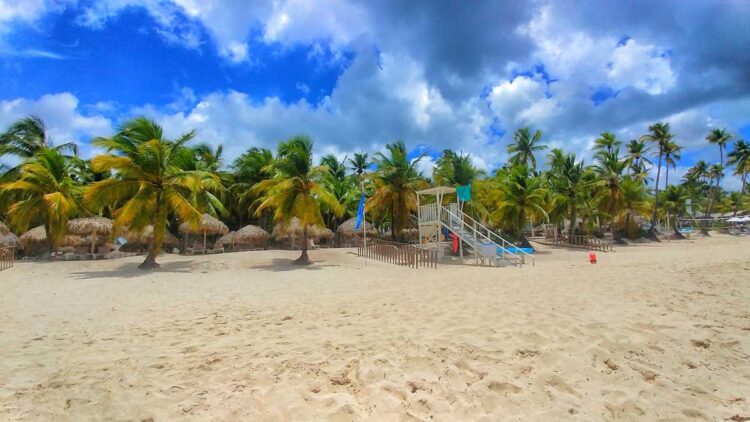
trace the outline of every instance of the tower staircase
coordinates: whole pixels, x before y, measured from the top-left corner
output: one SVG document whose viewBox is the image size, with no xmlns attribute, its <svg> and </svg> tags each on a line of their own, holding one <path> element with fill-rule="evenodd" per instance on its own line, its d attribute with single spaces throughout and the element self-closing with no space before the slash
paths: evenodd
<svg viewBox="0 0 750 422">
<path fill-rule="evenodd" d="M 460 241 L 470 249 L 469 254 L 473 253 L 476 263 L 488 262 L 494 265 L 502 263 L 520 266 L 529 263 L 535 263 L 532 255 L 526 252 L 460 210 L 458 204 L 454 203 L 444 206 L 435 203 L 420 206 L 419 213 L 420 241 L 424 236 L 429 238 L 427 243 L 437 243 L 440 254 L 442 246 L 441 234 L 443 228 L 457 236 Z"/>
</svg>

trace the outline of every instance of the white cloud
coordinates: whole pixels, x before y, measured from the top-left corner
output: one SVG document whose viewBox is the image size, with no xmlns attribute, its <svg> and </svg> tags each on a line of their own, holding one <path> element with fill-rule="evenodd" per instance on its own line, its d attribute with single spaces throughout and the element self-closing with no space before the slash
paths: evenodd
<svg viewBox="0 0 750 422">
<path fill-rule="evenodd" d="M 676 77 L 670 65 L 669 59 L 653 45 L 643 45 L 634 40 L 630 39 L 623 45 L 616 48 L 613 53 L 608 78 L 616 87 L 621 88 L 632 86 L 653 95 L 663 94 L 675 85 Z"/>
<path fill-rule="evenodd" d="M 74 140 L 81 140 L 89 137 L 105 135 L 111 132 L 112 128 L 109 120 L 100 116 L 87 116 L 80 113 L 78 100 L 73 94 L 67 93 L 45 95 L 36 100 L 24 98 L 19 98 L 11 100 L 0 101 L 0 127 L 6 127 L 15 120 L 30 115 L 36 115 L 42 118 L 46 123 L 50 137 L 54 143 L 62 143 Z"/>
</svg>

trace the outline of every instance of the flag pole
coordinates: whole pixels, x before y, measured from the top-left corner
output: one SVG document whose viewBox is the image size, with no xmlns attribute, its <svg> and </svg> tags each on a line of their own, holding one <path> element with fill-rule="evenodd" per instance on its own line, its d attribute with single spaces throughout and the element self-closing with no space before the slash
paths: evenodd
<svg viewBox="0 0 750 422">
<path fill-rule="evenodd" d="M 366 214 L 364 205 L 362 211 L 363 221 L 363 225 L 362 223 L 363 229 L 363 235 L 364 251 L 365 267 L 367 267 L 367 246 L 366 223 Z M 362 178 L 361 183 L 361 187 L 362 197 L 364 198 L 365 193 L 364 190 L 364 181 Z"/>
</svg>

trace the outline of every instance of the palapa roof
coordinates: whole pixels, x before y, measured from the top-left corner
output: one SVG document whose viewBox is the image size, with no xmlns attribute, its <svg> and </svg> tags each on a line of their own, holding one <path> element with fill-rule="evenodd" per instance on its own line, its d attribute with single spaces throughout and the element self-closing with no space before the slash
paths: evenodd
<svg viewBox="0 0 750 422">
<path fill-rule="evenodd" d="M 247 225 L 234 233 L 234 235 L 232 239 L 232 243 L 246 243 L 253 242 L 261 240 L 263 241 L 267 240 L 270 236 L 268 232 L 257 226 L 251 225 Z"/>
<path fill-rule="evenodd" d="M 87 235 L 91 234 L 108 235 L 112 233 L 113 229 L 113 221 L 103 217 L 96 216 L 95 217 L 76 218 L 68 221 L 67 226 L 67 230 L 69 234 L 78 235 Z"/>
<path fill-rule="evenodd" d="M 0 223 L 0 247 L 16 246 L 18 244 L 18 240 L 17 236 L 12 233 L 1 221 Z"/>
<path fill-rule="evenodd" d="M 130 243 L 149 244 L 153 237 L 153 225 L 149 225 L 140 231 L 124 230 L 123 237 Z M 167 245 L 179 245 L 179 239 L 172 234 L 168 231 L 169 230 L 165 231 L 164 244 Z"/>
<path fill-rule="evenodd" d="M 351 237 L 356 235 L 361 236 L 363 231 L 361 226 L 358 230 L 355 230 L 356 218 L 351 218 L 343 223 L 338 227 L 337 232 L 345 236 Z M 369 222 L 363 221 L 363 224 L 368 235 L 372 235 L 373 236 L 377 234 L 377 231 L 373 225 Z"/>
<path fill-rule="evenodd" d="M 23 234 L 18 238 L 18 242 L 24 250 L 47 241 L 45 227 L 43 226 L 39 226 L 30 230 Z M 91 244 L 92 240 L 91 236 L 85 236 L 68 234 L 63 237 L 60 242 L 60 246 L 70 246 L 77 247 Z"/>
<path fill-rule="evenodd" d="M 193 230 L 187 222 L 183 223 L 179 226 L 179 231 L 182 233 L 201 234 L 205 233 L 210 234 L 226 234 L 230 231 L 225 224 L 209 214 L 203 214 L 201 218 L 200 226 L 199 230 Z"/>
<path fill-rule="evenodd" d="M 303 233 L 301 222 L 297 217 L 293 217 L 287 225 L 278 224 L 274 227 L 272 235 L 275 238 L 281 240 L 289 237 L 290 236 L 301 237 Z M 314 238 L 324 237 L 328 235 L 324 230 L 329 230 L 319 226 L 308 226 L 308 236 Z"/>
</svg>

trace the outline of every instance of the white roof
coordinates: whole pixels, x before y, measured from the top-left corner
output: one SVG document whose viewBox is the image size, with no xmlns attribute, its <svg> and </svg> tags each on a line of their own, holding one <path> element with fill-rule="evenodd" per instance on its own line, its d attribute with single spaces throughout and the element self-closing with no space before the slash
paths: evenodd
<svg viewBox="0 0 750 422">
<path fill-rule="evenodd" d="M 442 195 L 446 194 L 455 193 L 456 189 L 451 187 L 441 186 L 437 186 L 439 187 L 434 187 L 429 189 L 418 191 L 417 192 L 418 195 Z"/>
</svg>

